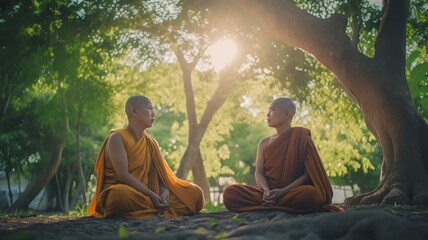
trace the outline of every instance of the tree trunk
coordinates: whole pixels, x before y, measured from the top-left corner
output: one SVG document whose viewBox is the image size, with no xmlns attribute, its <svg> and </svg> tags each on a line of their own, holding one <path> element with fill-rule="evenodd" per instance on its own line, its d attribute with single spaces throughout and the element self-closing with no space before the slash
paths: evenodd
<svg viewBox="0 0 428 240">
<path fill-rule="evenodd" d="M 65 171 L 64 172 L 63 182 L 64 182 L 63 194 L 62 196 L 64 209 L 63 210 L 64 212 L 68 212 L 71 208 L 72 205 L 70 203 L 70 196 L 72 192 L 73 174 L 71 173 L 74 173 L 74 168 L 66 167 Z"/>
<path fill-rule="evenodd" d="M 194 62 L 190 63 L 187 63 L 182 53 L 179 49 L 175 49 L 175 53 L 180 64 L 183 76 L 183 81 L 186 100 L 186 108 L 189 127 L 189 133 L 188 146 L 180 162 L 179 167 L 176 174 L 178 178 L 186 179 L 189 172 L 193 167 L 202 137 L 198 130 L 199 130 L 197 120 L 195 99 L 193 90 L 191 74 L 196 64 L 200 57 L 195 57 Z"/>
<path fill-rule="evenodd" d="M 86 182 L 82 182 L 82 181 L 81 177 L 79 177 L 75 179 L 76 181 L 76 187 L 72 195 L 71 196 L 71 201 L 70 205 L 73 209 L 74 208 L 80 204 L 85 204 L 86 202 L 86 185 L 85 187 Z M 80 167 L 76 162 L 76 168 L 81 168 L 81 164 Z"/>
<path fill-rule="evenodd" d="M 81 121 L 83 109 L 83 103 L 81 102 L 79 103 L 78 112 L 78 120 L 76 128 L 76 154 L 77 168 L 79 175 L 79 179 L 76 194 L 78 195 L 82 194 L 82 198 L 84 203 L 86 203 L 86 188 L 85 183 L 86 183 L 83 171 L 82 164 L 80 156 L 80 131 Z"/>
<path fill-rule="evenodd" d="M 66 211 L 64 206 L 64 202 L 60 184 L 58 177 L 58 171 L 56 171 L 55 175 L 56 191 L 57 194 L 56 195 L 58 199 L 59 205 L 59 209 L 64 212 L 65 211 Z M 67 204 L 68 205 L 68 202 L 67 200 Z M 67 208 L 69 207 L 67 206 Z"/>
<path fill-rule="evenodd" d="M 28 185 L 23 193 L 11 207 L 7 211 L 11 212 L 20 209 L 27 209 L 31 202 L 36 196 L 49 182 L 55 174 L 59 165 L 64 145 L 64 139 L 55 142 L 52 147 L 53 147 L 51 159 L 44 170 L 39 176 L 39 177 L 32 182 Z"/>
<path fill-rule="evenodd" d="M 199 123 L 197 122 L 196 109 L 191 74 L 197 62 L 200 58 L 200 56 L 196 57 L 192 63 L 187 63 L 182 53 L 178 49 L 174 49 L 175 53 L 180 64 L 183 75 L 183 80 L 186 99 L 186 104 L 189 127 L 189 133 L 188 146 L 180 162 L 180 164 L 176 174 L 178 178 L 186 179 L 190 171 L 194 168 L 193 175 L 202 176 L 197 171 L 203 168 L 203 162 L 201 157 L 200 163 L 201 168 L 195 168 L 195 162 L 200 154 L 200 144 L 209 124 L 216 113 L 224 103 L 235 85 L 239 79 L 236 73 L 225 72 L 220 78 L 218 87 L 207 104 L 203 114 Z M 208 179 L 201 181 L 208 186 L 208 192 L 209 190 L 209 184 Z M 205 170 L 202 174 L 206 177 Z M 205 199 L 208 201 L 209 197 Z"/>
<path fill-rule="evenodd" d="M 427 137 L 427 125 L 417 112 L 408 89 L 405 73 L 405 60 L 406 28 L 408 5 L 408 1 L 396 1 L 388 0 L 384 1 L 382 19 L 375 47 L 375 58 L 369 58 L 360 53 L 352 43 L 345 31 L 347 20 L 345 16 L 335 15 L 327 19 L 320 19 L 305 12 L 287 1 L 270 0 L 266 1 L 250 0 L 238 0 L 233 2 L 254 19 L 259 22 L 263 30 L 275 40 L 293 45 L 313 54 L 317 60 L 331 70 L 339 80 L 342 88 L 347 94 L 359 107 L 364 115 L 367 127 L 377 139 L 382 148 L 384 156 L 380 182 L 377 188 L 371 192 L 347 199 L 344 204 L 409 204 L 428 205 L 428 162 L 426 150 L 428 146 Z"/>
<path fill-rule="evenodd" d="M 18 190 L 19 196 L 22 192 L 21 191 L 21 180 L 20 176 L 21 178 L 20 171 L 21 165 L 20 161 L 18 167 L 17 165 L 17 169 L 18 185 Z"/>
<path fill-rule="evenodd" d="M 0 133 L 3 126 L 2 125 L 4 119 L 6 115 L 7 109 L 8 109 L 12 94 L 12 83 L 14 79 L 10 79 L 8 73 L 6 73 L 4 77 L 4 83 L 2 84 L 4 87 L 1 94 L 0 116 Z"/>
<path fill-rule="evenodd" d="M 7 183 L 10 203 L 10 207 L 13 203 L 13 196 L 10 183 L 10 173 L 11 167 L 10 158 L 9 160 L 5 160 L 7 161 L 5 169 L 5 172 Z"/>
<path fill-rule="evenodd" d="M 200 143 L 198 143 L 196 147 L 194 144 L 188 144 L 188 145 L 184 154 L 180 162 L 179 167 L 176 173 L 177 178 L 186 179 L 190 171 L 193 167 L 194 163 L 196 160 L 197 152 L 199 151 L 199 147 Z M 191 136 L 189 134 L 189 140 Z"/>
<path fill-rule="evenodd" d="M 204 168 L 202 157 L 200 150 L 201 149 L 198 149 L 196 157 L 194 164 L 192 168 L 192 171 L 195 182 L 203 191 L 206 203 L 207 202 L 211 202 L 210 191 L 210 184 L 207 177 L 206 172 Z"/>
</svg>

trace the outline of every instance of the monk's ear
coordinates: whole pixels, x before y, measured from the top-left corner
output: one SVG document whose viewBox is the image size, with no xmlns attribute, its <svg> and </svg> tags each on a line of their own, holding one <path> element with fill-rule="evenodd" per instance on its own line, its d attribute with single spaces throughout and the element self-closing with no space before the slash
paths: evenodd
<svg viewBox="0 0 428 240">
<path fill-rule="evenodd" d="M 130 108 L 131 111 L 130 111 L 132 115 L 136 115 L 137 110 L 135 105 L 132 105 Z"/>
</svg>

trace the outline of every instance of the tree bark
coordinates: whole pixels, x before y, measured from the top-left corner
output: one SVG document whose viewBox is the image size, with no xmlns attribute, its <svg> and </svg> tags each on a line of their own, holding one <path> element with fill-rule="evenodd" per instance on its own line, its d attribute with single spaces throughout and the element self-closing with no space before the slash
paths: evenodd
<svg viewBox="0 0 428 240">
<path fill-rule="evenodd" d="M 82 197 L 83 202 L 85 203 L 87 202 L 86 197 L 86 183 L 83 171 L 81 158 L 80 157 L 80 133 L 81 121 L 83 110 L 83 102 L 81 101 L 79 102 L 78 111 L 78 120 L 76 128 L 76 160 L 77 170 L 79 174 L 79 179 L 76 193 L 77 195 L 81 195 Z"/>
<path fill-rule="evenodd" d="M 206 203 L 207 202 L 211 202 L 210 191 L 210 184 L 207 177 L 206 172 L 204 168 L 203 161 L 200 149 L 198 149 L 194 165 L 193 164 L 192 171 L 195 183 L 196 184 L 201 187 L 203 191 Z"/>
<path fill-rule="evenodd" d="M 7 161 L 4 171 L 5 169 L 5 173 L 7 182 L 8 192 L 10 203 L 12 206 L 13 202 L 13 196 L 10 183 L 10 172 L 11 168 L 10 157 L 9 159 L 5 161 Z"/>
<path fill-rule="evenodd" d="M 428 205 L 428 193 L 427 154 L 425 150 L 428 146 L 426 134 L 427 125 L 419 115 L 410 96 L 405 74 L 405 63 L 406 29 L 408 6 L 408 1 L 388 0 L 384 1 L 381 24 L 375 46 L 375 57 L 371 58 L 361 54 L 346 34 L 345 29 L 348 20 L 342 15 L 334 15 L 327 19 L 320 19 L 305 12 L 287 1 L 269 0 L 265 1 L 249 0 L 237 0 L 232 2 L 258 22 L 264 31 L 275 40 L 293 45 L 313 54 L 317 60 L 333 72 L 336 76 L 345 92 L 360 108 L 364 116 L 368 128 L 377 139 L 383 150 L 384 158 L 379 186 L 373 191 L 362 195 L 347 199 L 344 203 L 348 205 L 359 204 L 407 204 Z"/>
<path fill-rule="evenodd" d="M 39 177 L 32 182 L 28 185 L 23 193 L 11 207 L 7 209 L 8 213 L 14 211 L 18 209 L 27 209 L 31 202 L 36 196 L 49 182 L 55 174 L 59 165 L 64 145 L 64 140 L 60 140 L 55 142 L 53 145 L 52 155 L 50 160 L 47 166 Z"/>
<path fill-rule="evenodd" d="M 59 204 L 59 209 L 64 212 L 66 208 L 64 206 L 64 202 L 60 184 L 58 177 L 58 171 L 56 171 L 55 176 L 56 194 Z M 67 195 L 67 198 L 68 198 L 68 193 L 64 195 Z M 67 199 L 67 203 L 67 204 L 69 203 Z M 68 209 L 68 206 L 67 207 Z"/>
<path fill-rule="evenodd" d="M 6 115 L 7 110 L 9 106 L 10 101 L 12 94 L 12 85 L 13 79 L 10 79 L 8 73 L 6 73 L 3 80 L 5 82 L 2 84 L 4 87 L 1 94 L 1 100 L 0 111 L 0 132 L 1 130 L 4 124 L 2 124 Z"/>
<path fill-rule="evenodd" d="M 66 168 L 63 172 L 64 177 L 62 179 L 64 185 L 62 198 L 63 200 L 63 207 L 62 211 L 67 212 L 69 211 L 72 205 L 71 203 L 70 205 L 70 196 L 72 192 L 72 188 L 73 178 L 74 168 L 66 167 Z"/>
<path fill-rule="evenodd" d="M 199 132 L 197 120 L 196 109 L 193 87 L 192 82 L 191 74 L 199 58 L 195 58 L 194 63 L 187 63 L 181 51 L 177 49 L 175 52 L 178 60 L 180 64 L 183 76 L 183 82 L 186 100 L 186 108 L 189 127 L 189 131 L 188 146 L 180 162 L 180 164 L 176 174 L 178 178 L 186 179 L 188 174 L 194 163 L 199 147 L 202 137 Z"/>
</svg>

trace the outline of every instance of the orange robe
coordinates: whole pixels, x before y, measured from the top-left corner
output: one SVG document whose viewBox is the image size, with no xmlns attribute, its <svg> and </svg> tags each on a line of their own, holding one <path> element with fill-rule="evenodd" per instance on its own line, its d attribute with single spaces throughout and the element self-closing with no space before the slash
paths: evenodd
<svg viewBox="0 0 428 240">
<path fill-rule="evenodd" d="M 241 212 L 255 210 L 280 210 L 292 213 L 304 213 L 327 210 L 336 211 L 340 209 L 330 205 L 333 194 L 332 188 L 327 177 L 325 170 L 311 137 L 310 130 L 302 127 L 294 127 L 280 136 L 267 146 L 263 153 L 264 159 L 265 176 L 270 190 L 285 187 L 304 174 L 305 168 L 309 176 L 310 181 L 304 185 L 297 186 L 286 193 L 272 205 L 263 205 L 263 191 L 260 186 L 253 187 L 241 184 L 234 184 L 226 187 L 223 193 L 223 202 L 227 208 L 231 211 Z"/>
<path fill-rule="evenodd" d="M 204 207 L 204 199 L 202 190 L 196 185 L 177 178 L 168 165 L 160 151 L 158 144 L 152 137 L 146 134 L 136 142 L 130 132 L 124 128 L 120 130 L 111 131 L 103 143 L 102 147 L 97 159 L 95 170 L 97 173 L 97 182 L 96 191 L 88 209 L 87 215 L 99 218 L 110 217 L 116 217 L 136 219 L 148 218 L 158 216 L 160 211 L 155 208 L 150 198 L 146 195 L 136 190 L 130 186 L 120 182 L 111 162 L 105 160 L 105 149 L 109 136 L 114 132 L 121 133 L 128 159 L 128 170 L 133 176 L 154 192 L 160 194 L 160 180 L 167 187 L 170 193 L 168 209 L 162 212 L 164 217 L 170 217 L 187 215 L 191 215 L 199 212 Z"/>
</svg>

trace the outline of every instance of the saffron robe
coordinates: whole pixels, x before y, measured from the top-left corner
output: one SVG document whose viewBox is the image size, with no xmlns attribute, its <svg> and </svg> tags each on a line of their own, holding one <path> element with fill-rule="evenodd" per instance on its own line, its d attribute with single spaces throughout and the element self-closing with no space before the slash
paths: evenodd
<svg viewBox="0 0 428 240">
<path fill-rule="evenodd" d="M 263 205 L 263 190 L 260 186 L 253 187 L 241 184 L 234 184 L 226 187 L 223 193 L 223 202 L 229 211 L 241 212 L 255 210 L 280 210 L 292 213 L 304 213 L 327 210 L 334 211 L 340 211 L 340 209 L 330 205 L 333 194 L 332 188 L 327 177 L 325 170 L 311 137 L 310 130 L 302 127 L 294 127 L 284 133 L 267 146 L 263 152 L 265 176 L 269 189 L 281 189 L 287 186 L 305 173 L 305 168 L 310 180 L 304 185 L 299 185 L 287 192 L 277 200 L 275 204 Z"/>
<path fill-rule="evenodd" d="M 130 131 L 124 129 L 111 131 L 104 141 L 95 166 L 97 177 L 96 191 L 90 204 L 88 209 L 87 216 L 93 216 L 98 218 L 115 217 L 138 219 L 154 217 L 161 214 L 165 217 L 171 217 L 187 215 L 191 215 L 199 212 L 204 207 L 204 199 L 202 190 L 196 185 L 178 178 L 175 175 L 168 165 L 160 151 L 158 144 L 153 138 L 145 133 L 136 143 Z M 105 159 L 105 151 L 107 142 L 110 135 L 114 132 L 118 132 L 122 137 L 128 160 L 128 172 L 156 194 L 160 195 L 160 180 L 166 186 L 170 193 L 169 198 L 169 208 L 162 212 L 154 207 L 150 198 L 146 195 L 136 190 L 130 186 L 120 182 L 111 162 Z"/>
</svg>

